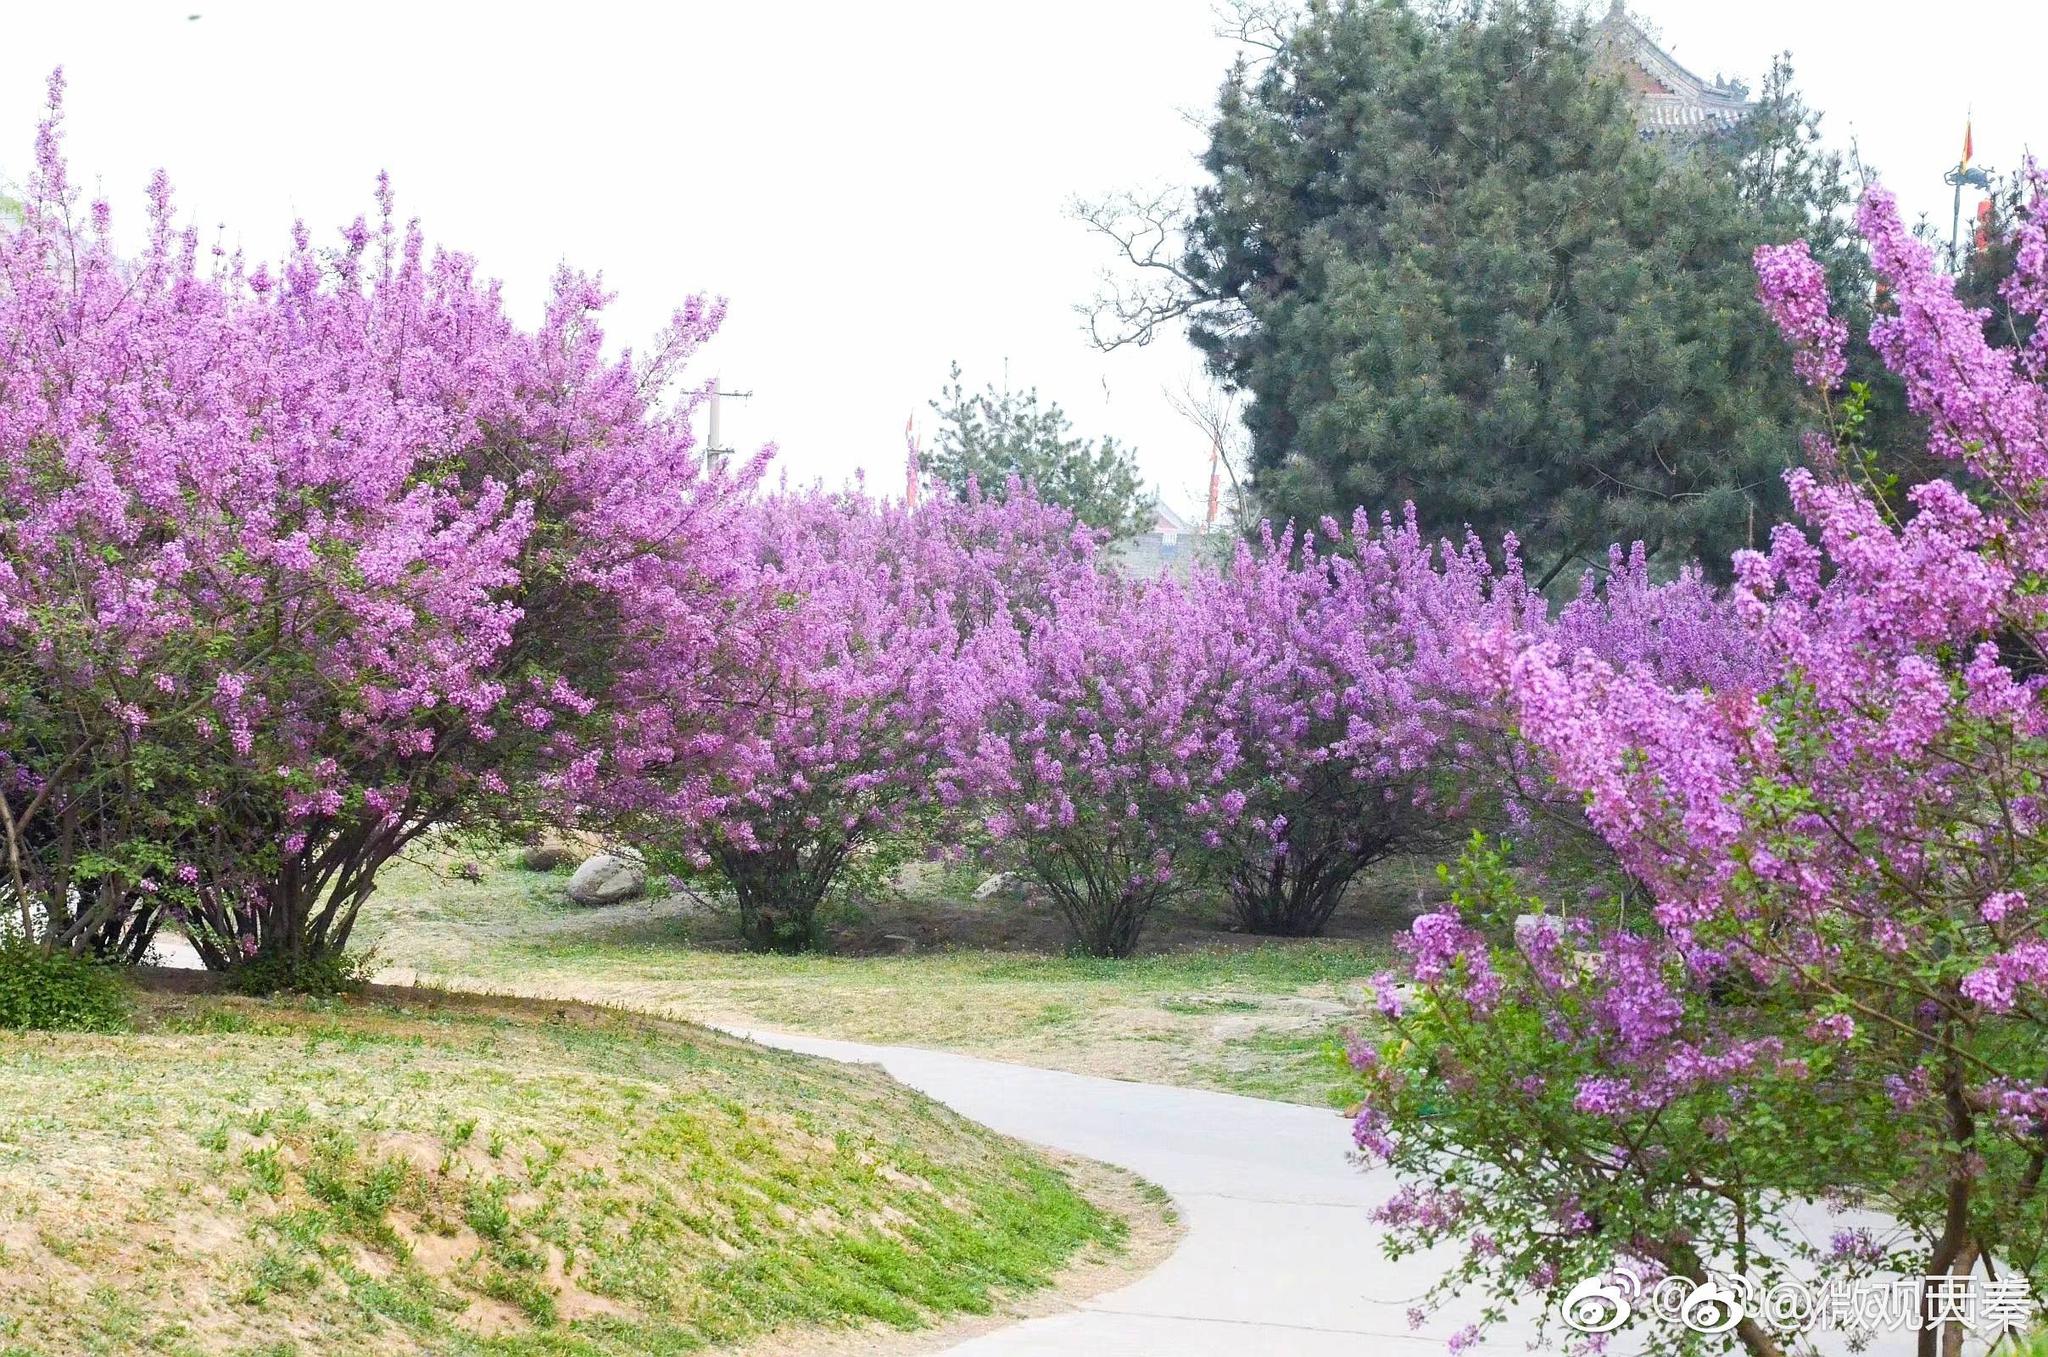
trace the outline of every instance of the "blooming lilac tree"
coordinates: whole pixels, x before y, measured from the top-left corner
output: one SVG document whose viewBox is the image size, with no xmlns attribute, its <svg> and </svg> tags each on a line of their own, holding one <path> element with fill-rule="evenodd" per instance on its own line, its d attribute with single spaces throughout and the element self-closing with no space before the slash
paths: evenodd
<svg viewBox="0 0 2048 1357">
<path fill-rule="evenodd" d="M 1009 614 L 978 630 L 969 651 L 982 691 L 949 729 L 950 759 L 965 792 L 987 806 L 986 829 L 1021 861 L 1032 882 L 1060 909 L 1080 946 L 1098 957 L 1131 955 L 1153 910 L 1198 880 L 1204 851 L 1241 809 L 1227 781 L 1242 758 L 1234 728 L 1244 690 L 1232 680 L 1245 671 L 1242 648 L 1191 590 L 1170 579 L 1134 582 L 1109 571 L 1081 574 L 1051 590 L 1045 617 Z"/>
<path fill-rule="evenodd" d="M 1607 572 L 1582 576 L 1578 594 L 1547 621 L 1533 609 L 1523 615 L 1524 634 L 1552 641 L 1561 656 L 1589 655 L 1616 669 L 1648 672 L 1669 686 L 1684 689 L 1702 688 L 1725 693 L 1751 690 L 1767 682 L 1772 672 L 1766 658 L 1751 642 L 1737 601 L 1712 586 L 1698 569 L 1686 565 L 1668 582 L 1654 580 L 1641 543 L 1628 550 L 1610 548 Z"/>
<path fill-rule="evenodd" d="M 1225 770 L 1215 848 L 1236 919 L 1249 932 L 1312 937 L 1322 932 L 1356 873 L 1394 853 L 1454 843 L 1456 814 L 1472 805 L 1478 781 L 1451 775 L 1469 708 L 1455 641 L 1488 609 L 1522 602 L 1513 586 L 1496 590 L 1494 574 L 1479 544 L 1431 546 L 1410 517 L 1375 525 L 1362 511 L 1348 532 L 1327 521 L 1321 535 L 1266 532 L 1257 546 L 1243 544 L 1225 570 L 1195 574 L 1194 604 L 1225 637 L 1237 694 L 1219 708 L 1239 757 Z"/>
<path fill-rule="evenodd" d="M 1358 514 L 1348 533 L 1326 521 L 1320 538 L 1287 534 L 1243 547 L 1225 571 L 1194 576 L 1199 602 L 1229 634 L 1240 660 L 1243 699 L 1231 707 L 1241 759 L 1230 774 L 1232 816 L 1220 834 L 1223 877 L 1239 922 L 1247 931 L 1309 937 L 1321 931 L 1357 872 L 1393 853 L 1452 847 L 1475 825 L 1540 822 L 1554 863 L 1587 832 L 1579 806 L 1511 736 L 1513 719 L 1497 677 L 1470 665 L 1464 639 L 1476 629 L 1549 637 L 1566 653 L 1587 652 L 1615 664 L 1644 666 L 1667 681 L 1725 688 L 1753 683 L 1757 666 L 1732 605 L 1692 569 L 1663 584 L 1652 580 L 1643 550 L 1613 553 L 1605 576 L 1586 575 L 1579 594 L 1554 617 L 1522 578 L 1512 544 L 1497 571 L 1479 541 L 1429 543 L 1410 515 L 1401 522 Z"/>
<path fill-rule="evenodd" d="M 1796 1239 L 1771 1237 L 1789 1203 L 1823 1196 L 1882 1213 L 1880 1229 L 1845 1232 L 1802 1262 L 1827 1274 L 1881 1266 L 1937 1279 L 1981 1273 L 2021 1280 L 2038 1297 L 2044 1276 L 2041 1182 L 2048 1159 L 2048 1048 L 2040 1039 L 2048 944 L 2041 935 L 2043 785 L 2048 785 L 2048 705 L 2042 653 L 2048 476 L 2048 337 L 1996 350 L 1882 191 L 1870 192 L 1858 218 L 1888 297 L 1870 337 L 1929 430 L 1929 451 L 1975 476 L 1980 494 L 1935 480 L 1894 501 L 1855 481 L 1854 420 L 1834 418 L 1821 474 L 1787 478 L 1811 533 L 1780 527 L 1768 551 L 1737 556 L 1738 599 L 1762 680 L 1691 686 L 1535 639 L 1488 633 L 1473 648 L 1506 686 L 1523 730 L 1653 902 L 1630 926 L 1559 922 L 1478 861 L 1456 906 L 1418 922 L 1410 938 L 1412 994 L 1385 991 L 1396 1038 L 1356 1053 L 1368 1090 L 1359 1141 L 1420 1181 L 1387 1212 L 1403 1243 L 1464 1241 L 1463 1278 L 1556 1301 L 1588 1268 L 1614 1262 L 1704 1285 L 1714 1271 L 1770 1282 L 1801 1255 Z M 1798 352 L 1799 373 L 1826 394 L 1840 381 L 1843 329 L 1829 317 L 1817 267 L 1797 245 L 1759 252 L 1760 297 Z M 2029 319 L 2048 310 L 2048 216 L 2038 199 L 2020 230 L 2007 302 Z M 1750 1353 L 1791 1352 L 1797 1335 L 1753 1313 L 1730 1333 Z M 1929 1310 L 1920 1352 L 1960 1352 L 1961 1322 Z"/>
<path fill-rule="evenodd" d="M 539 329 L 521 330 L 461 255 L 429 254 L 417 228 L 356 222 L 333 251 L 318 251 L 302 229 L 279 267 L 201 253 L 195 235 L 175 230 L 166 181 L 153 184 L 147 247 L 132 263 L 115 250 L 105 204 L 80 212 L 59 151 L 56 80 L 19 229 L 0 237 L 0 455 L 7 515 L 0 525 L 0 679 L 7 879 L 22 929 L 50 945 L 139 955 L 159 920 L 175 911 L 211 966 L 261 958 L 292 968 L 344 946 L 380 865 L 432 826 L 510 828 L 532 816 L 650 804 L 694 808 L 711 754 L 724 747 L 722 686 L 751 642 L 741 576 L 725 549 L 745 480 L 696 473 L 683 409 L 661 414 L 652 402 L 718 322 L 719 308 L 693 301 L 641 362 L 603 357 L 597 286 L 565 272 Z"/>
<path fill-rule="evenodd" d="M 1006 499 L 939 499 L 914 509 L 873 501 L 862 493 L 782 492 L 751 506 L 745 535 L 756 570 L 752 593 L 777 600 L 773 639 L 745 680 L 752 738 L 719 764 L 703 815 L 654 822 L 650 840 L 718 869 L 735 894 L 743 937 L 755 947 L 796 950 L 815 942 L 818 908 L 846 866 L 882 834 L 912 831 L 961 804 L 961 789 L 945 755 L 947 730 L 977 723 L 979 689 L 967 644 L 975 629 L 997 618 L 1029 618 L 1042 612 L 1049 589 L 1092 574 L 1095 534 L 1018 485 Z"/>
</svg>

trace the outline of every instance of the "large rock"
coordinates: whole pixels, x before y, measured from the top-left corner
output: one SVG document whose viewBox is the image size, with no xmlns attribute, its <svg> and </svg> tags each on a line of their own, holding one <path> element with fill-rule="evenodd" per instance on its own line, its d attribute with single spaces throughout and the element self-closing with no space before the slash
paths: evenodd
<svg viewBox="0 0 2048 1357">
<path fill-rule="evenodd" d="M 571 876 L 567 888 L 570 899 L 580 905 L 596 907 L 622 903 L 639 897 L 645 890 L 646 876 L 644 867 L 639 863 L 614 854 L 599 854 L 583 862 Z"/>
<path fill-rule="evenodd" d="M 552 872 L 577 862 L 580 854 L 565 844 L 552 842 L 544 842 L 528 846 L 520 853 L 519 864 L 526 870 L 538 872 Z"/>
<path fill-rule="evenodd" d="M 990 876 L 980 883 L 973 892 L 973 900 L 984 901 L 1000 896 L 1011 897 L 1019 895 L 1023 884 L 1017 874 L 1009 872 L 1001 872 Z"/>
</svg>

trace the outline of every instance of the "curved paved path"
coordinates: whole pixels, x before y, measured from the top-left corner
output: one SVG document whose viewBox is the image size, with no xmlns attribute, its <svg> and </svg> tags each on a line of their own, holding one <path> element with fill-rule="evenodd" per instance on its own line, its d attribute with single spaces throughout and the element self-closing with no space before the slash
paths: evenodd
<svg viewBox="0 0 2048 1357">
<path fill-rule="evenodd" d="M 1348 1158 L 1348 1127 L 1334 1112 L 1240 1096 L 1092 1077 L 916 1048 L 880 1046 L 745 1028 L 727 1028 L 732 1034 L 796 1052 L 880 1066 L 893 1078 L 1006 1135 L 1124 1167 L 1170 1192 L 1187 1224 L 1187 1234 L 1165 1263 L 1134 1284 L 1080 1303 L 1074 1310 L 1012 1324 L 946 1350 L 961 1357 L 1443 1357 L 1448 1336 L 1479 1317 L 1479 1304 L 1453 1300 L 1412 1331 L 1406 1314 L 1456 1255 L 1450 1250 L 1387 1261 L 1369 1211 L 1396 1189 L 1390 1171 L 1361 1169 Z M 1525 1310 L 1492 1327 L 1468 1353 L 1490 1357 L 1561 1351 L 1570 1333 L 1557 1323 L 1539 1347 L 1532 1315 Z M 1814 1243 L 1845 1223 L 1882 1226 L 1881 1218 L 1800 1207 L 1785 1222 Z M 1917 1347 L 1909 1331 L 1877 1334 L 1866 1354 L 1902 1357 Z M 1845 1335 L 1808 1335 L 1802 1353 L 1848 1354 Z M 1639 1341 L 1623 1340 L 1609 1350 L 1618 1356 L 1641 1351 Z M 1974 1337 L 1965 1351 L 1982 1355 L 1986 1346 Z"/>
<path fill-rule="evenodd" d="M 1405 1314 L 1443 1264 L 1427 1256 L 1386 1262 L 1368 1210 L 1394 1190 L 1389 1174 L 1363 1171 L 1347 1160 L 1348 1127 L 1332 1112 L 1238 1096 L 1089 1077 L 919 1049 L 878 1046 L 749 1029 L 728 1029 L 764 1044 L 844 1061 L 878 1064 L 893 1077 L 1003 1134 L 1125 1167 L 1170 1192 L 1188 1226 L 1184 1241 L 1160 1268 L 1131 1286 L 1084 1301 L 1075 1310 L 1021 1322 L 949 1349 L 960 1357 L 1223 1357 L 1436 1357 L 1445 1351 L 1444 1338 L 1475 1316 L 1447 1306 L 1420 1332 L 1410 1331 Z M 1529 1330 L 1501 1324 L 1475 1352 L 1528 1354 Z"/>
</svg>

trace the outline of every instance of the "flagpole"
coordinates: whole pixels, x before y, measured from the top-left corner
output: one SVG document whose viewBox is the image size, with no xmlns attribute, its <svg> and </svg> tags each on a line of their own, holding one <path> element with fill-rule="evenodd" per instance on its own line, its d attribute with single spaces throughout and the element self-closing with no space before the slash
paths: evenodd
<svg viewBox="0 0 2048 1357">
<path fill-rule="evenodd" d="M 1960 276 L 1963 270 L 1960 249 L 1960 209 L 1961 189 L 1967 183 L 1983 186 L 1988 184 L 1988 179 L 1981 171 L 1972 177 L 1969 165 L 1973 152 L 1973 111 L 1966 113 L 1966 128 L 1961 157 L 1956 168 L 1944 175 L 1944 180 L 1954 185 L 1950 258 L 1951 273 Z"/>
<path fill-rule="evenodd" d="M 1972 145 L 1973 115 L 1966 112 L 1966 130 L 1962 155 L 1957 166 L 1953 199 L 1950 261 L 1952 273 L 1961 274 L 1961 257 L 1959 251 L 1960 202 L 1963 177 L 1967 171 Z"/>
<path fill-rule="evenodd" d="M 1960 162 L 1954 176 L 1954 190 L 1952 210 L 1952 224 L 1950 258 L 1951 273 L 1960 275 L 1962 271 L 1959 249 L 1959 232 L 1961 191 L 1967 169 L 1966 162 Z"/>
<path fill-rule="evenodd" d="M 1960 200 L 1962 181 L 1960 169 L 1955 177 L 1955 188 L 1952 212 L 1952 225 L 1950 259 L 1951 273 L 1961 274 L 1959 247 Z"/>
</svg>

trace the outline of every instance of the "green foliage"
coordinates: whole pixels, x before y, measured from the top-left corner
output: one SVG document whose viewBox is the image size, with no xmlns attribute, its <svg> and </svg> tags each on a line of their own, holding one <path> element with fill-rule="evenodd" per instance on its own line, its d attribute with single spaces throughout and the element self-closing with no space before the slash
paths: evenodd
<svg viewBox="0 0 2048 1357">
<path fill-rule="evenodd" d="M 989 498 L 1002 499 L 1011 476 L 1035 488 L 1042 499 L 1070 510 L 1082 521 L 1119 539 L 1146 530 L 1154 500 L 1143 489 L 1133 450 L 1106 436 L 1098 441 L 1075 437 L 1068 417 L 1056 402 L 1041 403 L 1035 387 L 1018 392 L 991 386 L 977 395 L 966 391 L 956 362 L 940 398 L 928 402 L 941 418 L 935 444 L 925 464 L 934 476 L 963 496 L 971 479 Z"/>
<path fill-rule="evenodd" d="M 1568 918 L 1524 890 L 1505 847 L 1476 837 L 1447 876 L 1458 917 L 1483 931 L 1490 944 L 1405 994 L 1375 1040 L 1348 1054 L 1368 1109 L 1362 1143 L 1404 1182 L 1386 1252 L 1397 1259 L 1434 1244 L 1484 1239 L 1443 1270 L 1429 1297 L 1481 1303 L 1490 1323 L 1533 1292 L 1551 1315 L 1570 1286 L 1634 1257 L 1691 1277 L 1710 1264 L 1769 1285 L 1820 1256 L 1779 1205 L 1853 1189 L 1861 1202 L 1895 1205 L 1884 1185 L 1913 1182 L 1925 1169 L 1905 1152 L 1884 1089 L 1830 1077 L 1845 1055 L 1800 1035 L 1818 1013 L 1808 1005 L 1733 978 L 1720 986 L 1683 986 L 1676 957 L 1644 953 L 1642 992 L 1664 994 L 1651 973 L 1670 983 L 1675 1019 L 1690 1023 L 1703 1008 L 1733 1019 L 1763 1051 L 1797 1051 L 1800 1061 L 1760 1060 L 1741 1086 L 1672 1072 L 1670 1089 L 1652 1106 L 1618 1112 L 1589 1101 L 1587 1091 L 1616 1068 L 1615 1051 L 1584 1034 L 1606 1028 L 1620 997 Z M 1663 1334 L 1644 1351 L 1698 1351 Z"/>
<path fill-rule="evenodd" d="M 1816 125 L 1779 67 L 1751 124 L 1720 141 L 1675 145 L 1646 141 L 1596 30 L 1545 0 L 1462 0 L 1430 7 L 1389 0 L 1318 0 L 1273 38 L 1271 60 L 1234 71 L 1222 93 L 1192 210 L 1178 218 L 1155 202 L 1087 213 L 1163 290 L 1110 303 L 1127 336 L 1182 314 L 1219 379 L 1247 393 L 1255 491 L 1268 513 L 1301 521 L 1415 501 L 1427 530 L 1457 535 L 1468 524 L 1490 543 L 1515 531 L 1537 579 L 1603 556 L 1608 543 L 1642 540 L 1656 556 L 1724 562 L 1730 550 L 1762 539 L 1785 503 L 1779 473 L 1798 453 L 1798 391 L 1754 298 L 1753 247 L 1806 233 L 1852 297 L 1860 265 L 1833 222 L 1848 194 L 1840 160 L 1815 150 Z M 1141 248 L 1160 232 L 1186 240 L 1179 258 Z"/>
<path fill-rule="evenodd" d="M 366 951 L 344 952 L 321 950 L 300 957 L 285 952 L 265 953 L 230 967 L 225 973 L 229 988 L 236 993 L 258 997 L 284 993 L 318 996 L 333 996 L 356 992 L 366 984 L 374 968 L 374 954 Z"/>
<path fill-rule="evenodd" d="M 835 841 L 798 850 L 714 854 L 710 864 L 695 862 L 690 854 L 654 841 L 639 846 L 653 879 L 665 878 L 698 895 L 723 894 L 729 896 L 742 939 L 754 951 L 793 954 L 824 950 L 832 927 L 854 924 L 866 916 L 874 902 L 892 895 L 897 874 L 908 864 L 928 858 L 932 841 L 928 827 L 876 833 L 851 846 Z"/>
<path fill-rule="evenodd" d="M 64 952 L 48 952 L 36 946 L 16 941 L 0 943 L 0 1028 L 12 1029 L 111 1032 L 123 1030 L 129 1025 L 130 995 L 125 983 L 113 967 Z"/>
</svg>

